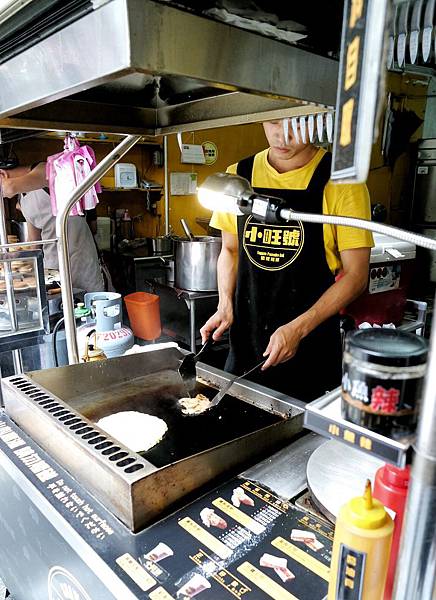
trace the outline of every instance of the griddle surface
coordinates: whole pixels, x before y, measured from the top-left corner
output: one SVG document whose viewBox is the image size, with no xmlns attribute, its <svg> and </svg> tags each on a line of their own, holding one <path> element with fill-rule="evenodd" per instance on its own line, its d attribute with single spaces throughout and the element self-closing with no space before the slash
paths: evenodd
<svg viewBox="0 0 436 600">
<path fill-rule="evenodd" d="M 184 415 L 178 402 L 181 397 L 186 396 L 178 378 L 170 371 L 163 371 L 95 392 L 71 401 L 71 405 L 89 419 L 95 422 L 101 418 L 120 411 L 136 411 L 157 416 L 166 422 L 168 430 L 161 442 L 148 451 L 140 454 L 158 468 L 238 438 L 283 421 L 282 417 L 274 415 L 231 396 L 226 395 L 217 407 L 197 416 Z M 216 393 L 216 389 L 198 383 L 195 393 L 202 393 L 211 399 Z"/>
</svg>

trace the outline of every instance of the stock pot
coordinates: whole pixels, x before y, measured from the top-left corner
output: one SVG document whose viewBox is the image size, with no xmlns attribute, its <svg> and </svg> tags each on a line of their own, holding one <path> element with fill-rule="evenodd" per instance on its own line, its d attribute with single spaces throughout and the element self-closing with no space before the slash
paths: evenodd
<svg viewBox="0 0 436 600">
<path fill-rule="evenodd" d="M 215 291 L 218 289 L 217 284 L 217 261 L 221 248 L 221 237 L 197 236 L 190 240 L 187 238 L 175 238 L 175 287 L 193 291 Z"/>
</svg>

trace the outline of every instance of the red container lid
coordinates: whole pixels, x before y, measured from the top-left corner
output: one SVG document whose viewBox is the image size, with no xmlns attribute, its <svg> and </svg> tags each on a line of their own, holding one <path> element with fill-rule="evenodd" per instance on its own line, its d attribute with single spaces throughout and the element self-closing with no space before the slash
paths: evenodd
<svg viewBox="0 0 436 600">
<path fill-rule="evenodd" d="M 408 488 L 410 476 L 410 466 L 406 466 L 406 467 L 402 469 L 394 466 L 390 464 L 386 464 L 382 469 L 382 479 L 384 484 L 401 488 Z"/>
</svg>

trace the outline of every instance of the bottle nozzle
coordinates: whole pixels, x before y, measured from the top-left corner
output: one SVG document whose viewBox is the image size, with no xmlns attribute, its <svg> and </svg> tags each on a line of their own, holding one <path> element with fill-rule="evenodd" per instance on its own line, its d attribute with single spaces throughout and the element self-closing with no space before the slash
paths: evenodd
<svg viewBox="0 0 436 600">
<path fill-rule="evenodd" d="M 371 484 L 371 480 L 367 479 L 365 487 L 364 495 L 365 507 L 366 509 L 371 510 L 373 507 L 373 502 Z"/>
</svg>

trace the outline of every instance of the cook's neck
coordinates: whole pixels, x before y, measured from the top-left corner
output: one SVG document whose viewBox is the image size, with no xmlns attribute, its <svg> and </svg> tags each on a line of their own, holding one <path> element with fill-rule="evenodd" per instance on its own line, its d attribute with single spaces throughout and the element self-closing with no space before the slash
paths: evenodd
<svg viewBox="0 0 436 600">
<path fill-rule="evenodd" d="M 285 158 L 276 157 L 272 148 L 269 149 L 267 157 L 269 164 L 279 173 L 284 173 L 304 167 L 311 161 L 318 152 L 318 147 L 310 145 L 303 150 L 292 156 Z"/>
</svg>

